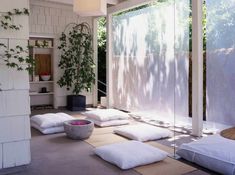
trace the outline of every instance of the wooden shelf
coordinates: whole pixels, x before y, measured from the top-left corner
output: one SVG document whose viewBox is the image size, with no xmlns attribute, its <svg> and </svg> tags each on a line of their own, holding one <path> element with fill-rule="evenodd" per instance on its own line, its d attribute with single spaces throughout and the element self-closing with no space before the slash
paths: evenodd
<svg viewBox="0 0 235 175">
<path fill-rule="evenodd" d="M 31 46 L 32 48 L 37 49 L 53 49 L 53 47 L 43 47 Z"/>
<path fill-rule="evenodd" d="M 52 54 L 53 48 L 44 48 L 38 47 L 34 47 L 33 49 L 35 54 Z"/>
<path fill-rule="evenodd" d="M 31 81 L 30 84 L 41 84 L 54 83 L 54 81 Z"/>
<path fill-rule="evenodd" d="M 30 92 L 29 95 L 32 96 L 39 96 L 52 95 L 54 94 L 54 92 L 42 93 L 35 92 L 34 94 L 34 92 Z"/>
<path fill-rule="evenodd" d="M 40 105 L 47 105 L 49 104 L 54 106 L 55 102 L 55 96 L 54 98 L 55 93 L 54 86 L 54 69 L 53 71 L 54 65 L 54 38 L 49 37 L 35 36 L 31 36 L 29 41 L 29 45 L 31 45 L 29 52 L 30 56 L 32 56 L 35 61 L 35 64 L 33 73 L 31 77 L 30 76 L 31 80 L 35 80 L 36 76 L 43 73 L 47 73 L 51 75 L 51 79 L 48 81 L 29 81 L 30 89 L 29 93 L 30 97 L 30 104 L 31 106 Z M 44 45 L 44 41 L 47 41 L 48 45 L 48 47 L 39 47 L 36 45 Z M 49 92 L 45 93 L 41 93 L 41 91 L 44 88 Z"/>
</svg>

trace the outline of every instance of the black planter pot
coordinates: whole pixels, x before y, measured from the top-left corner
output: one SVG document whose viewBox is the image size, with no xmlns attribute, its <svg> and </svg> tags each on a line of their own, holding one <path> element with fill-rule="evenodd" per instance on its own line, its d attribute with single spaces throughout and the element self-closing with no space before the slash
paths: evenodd
<svg viewBox="0 0 235 175">
<path fill-rule="evenodd" d="M 67 96 L 67 109 L 71 111 L 82 111 L 86 109 L 86 97 L 82 95 L 71 95 Z"/>
</svg>

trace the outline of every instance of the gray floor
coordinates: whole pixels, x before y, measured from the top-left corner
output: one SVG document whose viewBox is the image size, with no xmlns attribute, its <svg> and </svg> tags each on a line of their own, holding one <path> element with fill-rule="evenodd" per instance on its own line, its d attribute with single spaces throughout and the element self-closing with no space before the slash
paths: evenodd
<svg viewBox="0 0 235 175">
<path fill-rule="evenodd" d="M 31 150 L 32 156 L 32 160 L 31 164 L 25 167 L 20 168 L 16 169 L 10 169 L 6 171 L 0 171 L 0 175 L 3 174 L 30 175 L 140 175 L 135 170 L 129 170 L 125 171 L 121 170 L 117 167 L 106 162 L 102 160 L 93 154 L 93 147 L 85 142 L 81 141 L 75 141 L 67 138 L 65 134 L 43 135 L 36 130 L 32 129 Z M 177 134 L 178 136 L 178 140 L 176 140 L 176 145 L 180 145 L 184 142 L 189 142 L 196 138 L 189 136 Z M 75 114 L 77 113 L 65 111 L 63 108 L 62 110 L 39 110 L 33 111 L 32 115 L 41 113 L 56 112 L 62 111 L 71 114 Z M 213 174 L 206 170 L 202 169 L 186 174 L 189 175 L 202 175 Z M 166 145 L 171 146 L 175 143 L 170 139 L 157 141 L 160 143 Z"/>
<path fill-rule="evenodd" d="M 82 141 L 76 141 L 69 139 L 63 134 L 48 135 L 46 136 L 42 135 L 33 129 L 32 134 L 32 141 L 31 146 L 32 158 L 32 162 L 24 172 L 17 174 L 22 175 L 76 175 L 74 174 L 83 175 L 129 175 L 134 175 L 139 174 L 132 170 L 126 171 L 122 171 L 118 168 L 110 164 L 103 161 L 97 157 L 93 153 L 93 147 L 86 143 Z"/>
</svg>

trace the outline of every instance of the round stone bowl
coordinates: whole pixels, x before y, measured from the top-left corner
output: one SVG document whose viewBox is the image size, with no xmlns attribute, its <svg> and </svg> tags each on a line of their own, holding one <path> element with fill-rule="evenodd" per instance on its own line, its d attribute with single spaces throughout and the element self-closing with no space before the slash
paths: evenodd
<svg viewBox="0 0 235 175">
<path fill-rule="evenodd" d="M 81 140 L 89 138 L 93 131 L 94 127 L 94 123 L 92 121 L 84 119 L 77 119 L 75 120 L 71 120 L 64 122 L 64 126 L 65 132 L 68 137 L 72 139 L 79 140 Z"/>
</svg>

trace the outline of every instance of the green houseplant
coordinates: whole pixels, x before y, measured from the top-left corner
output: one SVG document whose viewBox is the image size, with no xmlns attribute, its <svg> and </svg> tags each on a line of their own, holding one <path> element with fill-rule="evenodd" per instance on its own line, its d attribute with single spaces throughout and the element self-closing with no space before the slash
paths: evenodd
<svg viewBox="0 0 235 175">
<path fill-rule="evenodd" d="M 67 108 L 72 111 L 77 110 L 85 110 L 86 101 L 85 96 L 79 94 L 84 90 L 90 91 L 95 81 L 94 67 L 95 65 L 93 61 L 93 57 L 92 38 L 90 27 L 87 23 L 76 24 L 72 23 L 67 26 L 65 30 L 62 34 L 60 38 L 60 44 L 58 48 L 61 52 L 61 58 L 59 64 L 59 68 L 63 69 L 63 74 L 57 82 L 60 87 L 66 87 L 69 91 L 71 88 L 74 95 L 67 96 Z"/>
</svg>

